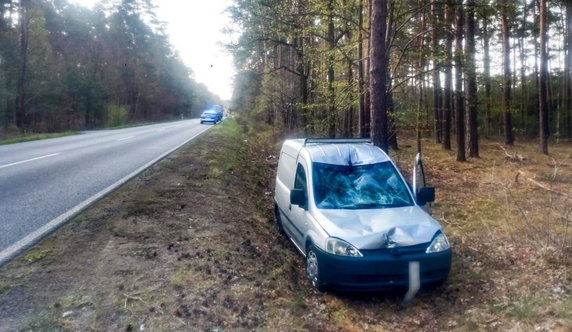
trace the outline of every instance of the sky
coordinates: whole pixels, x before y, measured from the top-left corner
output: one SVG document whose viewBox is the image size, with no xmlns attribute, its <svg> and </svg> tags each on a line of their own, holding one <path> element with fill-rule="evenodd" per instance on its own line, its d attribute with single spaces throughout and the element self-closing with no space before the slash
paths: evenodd
<svg viewBox="0 0 572 332">
<path fill-rule="evenodd" d="M 230 41 L 229 36 L 224 34 L 222 30 L 230 24 L 230 17 L 223 11 L 232 4 L 232 0 L 153 0 L 158 7 L 157 12 L 158 19 L 167 23 L 167 30 L 172 44 L 185 64 L 193 71 L 195 80 L 206 85 L 210 91 L 225 100 L 229 100 L 232 95 L 232 84 L 235 73 L 231 55 L 226 52 L 222 44 Z M 71 1 L 91 8 L 98 0 L 71 0 Z"/>
</svg>

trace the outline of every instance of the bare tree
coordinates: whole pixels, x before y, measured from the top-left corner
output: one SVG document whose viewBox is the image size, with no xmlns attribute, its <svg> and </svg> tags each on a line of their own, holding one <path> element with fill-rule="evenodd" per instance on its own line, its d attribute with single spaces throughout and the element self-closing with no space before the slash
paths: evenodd
<svg viewBox="0 0 572 332">
<path fill-rule="evenodd" d="M 540 65 L 539 80 L 539 149 L 541 153 L 548 154 L 548 137 L 549 137 L 547 92 L 548 74 L 547 36 L 547 17 L 546 0 L 542 0 L 538 1 L 540 17 L 540 28 L 539 32 L 540 36 L 539 65 Z"/>
<path fill-rule="evenodd" d="M 467 4 L 466 19 L 465 51 L 466 59 L 465 67 L 466 73 L 466 85 L 467 113 L 467 122 L 469 134 L 469 156 L 479 158 L 478 131 L 477 106 L 477 93 L 475 61 L 475 33 L 476 29 L 475 12 L 475 0 L 468 0 Z"/>
<path fill-rule="evenodd" d="M 388 103 L 386 82 L 387 78 L 386 34 L 388 9 L 387 8 L 387 0 L 373 0 L 371 4 L 372 8 L 371 26 L 370 71 L 371 126 L 371 137 L 374 144 L 387 152 L 388 150 L 388 118 L 387 113 Z"/>
<path fill-rule="evenodd" d="M 512 117 L 511 113 L 512 103 L 512 95 L 511 86 L 512 84 L 510 62 L 510 45 L 509 41 L 510 37 L 510 29 L 508 21 L 507 6 L 507 0 L 500 0 L 500 10 L 502 29 L 503 60 L 503 69 L 504 73 L 503 78 L 503 108 L 504 130 L 504 143 L 508 145 L 514 145 L 514 138 L 512 124 Z"/>
<path fill-rule="evenodd" d="M 463 0 L 457 0 L 456 14 L 455 45 L 455 122 L 457 147 L 456 160 L 462 162 L 466 161 L 465 146 L 465 127 L 464 104 L 463 92 L 462 88 L 463 74 L 463 33 L 464 19 Z"/>
<path fill-rule="evenodd" d="M 425 0 L 419 0 L 419 6 L 420 10 L 418 14 L 419 16 L 420 23 L 418 35 L 418 61 L 417 70 L 419 74 L 417 78 L 418 92 L 417 108 L 416 121 L 416 130 L 417 152 L 421 153 L 422 149 L 421 144 L 421 113 L 423 112 L 424 102 L 424 79 L 425 75 L 423 73 L 425 65 L 425 55 L 424 51 L 425 41 L 423 37 L 426 28 L 425 13 Z"/>
<path fill-rule="evenodd" d="M 454 4 L 453 0 L 447 0 L 447 6 L 445 12 L 445 27 L 444 31 L 445 35 L 445 61 L 444 65 L 445 69 L 443 101 L 443 111 L 442 148 L 446 150 L 451 150 L 451 127 L 452 95 L 452 53 L 453 39 L 452 26 L 454 17 Z"/>
<path fill-rule="evenodd" d="M 27 65 L 29 30 L 29 14 L 30 0 L 20 0 L 19 23 L 20 33 L 19 56 L 19 67 L 17 83 L 16 110 L 16 123 L 22 133 L 25 131 L 29 125 L 29 117 L 27 113 L 25 99 L 26 101 L 26 87 Z"/>
<path fill-rule="evenodd" d="M 431 1 L 431 20 L 432 28 L 431 32 L 432 54 L 433 70 L 432 74 L 433 94 L 434 131 L 435 139 L 435 143 L 441 143 L 442 139 L 442 94 L 440 76 L 440 48 L 439 44 L 441 27 L 440 17 L 441 11 L 441 5 L 435 1 Z"/>
<path fill-rule="evenodd" d="M 567 133 L 568 139 L 572 140 L 572 1 L 566 1 L 566 30 L 565 53 L 565 71 L 566 79 L 565 108 L 568 113 L 568 131 Z"/>
</svg>

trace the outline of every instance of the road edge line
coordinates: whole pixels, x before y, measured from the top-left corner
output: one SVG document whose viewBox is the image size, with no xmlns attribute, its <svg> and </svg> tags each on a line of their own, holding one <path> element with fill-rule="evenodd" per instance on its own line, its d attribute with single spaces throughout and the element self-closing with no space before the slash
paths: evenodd
<svg viewBox="0 0 572 332">
<path fill-rule="evenodd" d="M 50 221 L 38 229 L 24 237 L 0 252 L 0 268 L 32 246 L 53 232 L 58 228 L 79 214 L 98 201 L 102 199 L 141 173 L 157 163 L 192 140 L 199 136 L 211 128 L 210 126 L 186 140 L 180 144 L 157 157 L 104 189 L 75 206 L 71 209 Z"/>
</svg>

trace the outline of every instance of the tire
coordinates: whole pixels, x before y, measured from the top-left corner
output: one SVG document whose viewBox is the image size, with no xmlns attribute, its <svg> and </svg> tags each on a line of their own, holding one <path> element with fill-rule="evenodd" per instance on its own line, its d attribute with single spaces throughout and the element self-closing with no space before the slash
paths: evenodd
<svg viewBox="0 0 572 332">
<path fill-rule="evenodd" d="M 446 279 L 443 280 L 431 282 L 424 284 L 421 285 L 421 289 L 427 291 L 433 291 L 438 289 L 444 287 L 445 283 L 446 283 Z"/>
<path fill-rule="evenodd" d="M 279 233 L 285 235 L 285 232 L 283 226 L 282 220 L 280 214 L 279 208 L 278 207 L 276 203 L 274 209 L 275 215 L 276 227 Z"/>
<path fill-rule="evenodd" d="M 316 254 L 316 250 L 314 246 L 310 245 L 307 252 L 306 259 L 306 270 L 308 278 L 310 282 L 317 290 L 321 292 L 325 291 L 325 286 L 320 278 L 319 269 L 319 260 Z"/>
</svg>

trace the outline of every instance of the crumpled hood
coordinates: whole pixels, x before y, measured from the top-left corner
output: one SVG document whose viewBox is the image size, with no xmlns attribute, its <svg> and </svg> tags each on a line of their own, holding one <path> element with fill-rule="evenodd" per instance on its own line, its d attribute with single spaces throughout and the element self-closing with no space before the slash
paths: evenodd
<svg viewBox="0 0 572 332">
<path fill-rule="evenodd" d="M 325 209 L 317 210 L 315 217 L 329 235 L 345 240 L 359 249 L 376 249 L 408 246 L 430 242 L 437 231 L 441 229 L 441 225 L 418 206 L 396 208 L 351 210 L 329 210 Z"/>
</svg>

